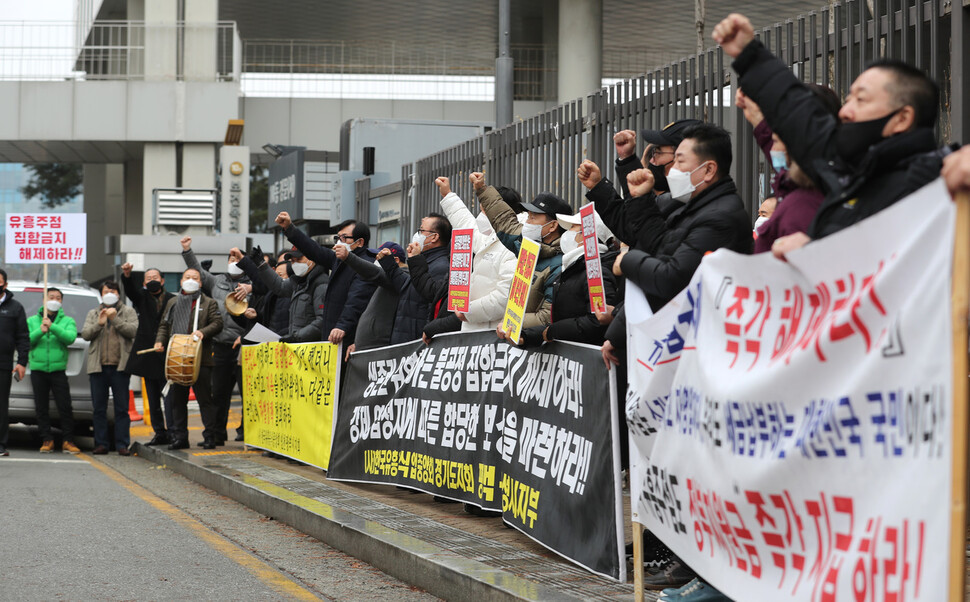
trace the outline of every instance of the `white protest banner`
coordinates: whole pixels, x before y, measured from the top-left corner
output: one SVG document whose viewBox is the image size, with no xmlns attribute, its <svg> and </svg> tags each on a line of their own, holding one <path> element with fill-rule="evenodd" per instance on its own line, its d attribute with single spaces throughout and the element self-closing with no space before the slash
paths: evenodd
<svg viewBox="0 0 970 602">
<path fill-rule="evenodd" d="M 947 600 L 949 561 L 953 402 L 950 297 L 954 210 L 944 186 L 939 181 L 867 220 L 789 255 L 787 264 L 767 254 L 749 257 L 722 250 L 705 258 L 687 289 L 649 320 L 628 316 L 630 387 L 626 405 L 631 437 L 631 485 L 634 520 L 645 525 L 706 580 L 732 598 L 747 600 Z"/>
<path fill-rule="evenodd" d="M 59 263 L 64 264 L 86 264 L 86 214 L 81 213 L 47 214 L 32 214 L 14 213 L 6 215 L 5 230 L 5 262 L 27 264 Z"/>
</svg>

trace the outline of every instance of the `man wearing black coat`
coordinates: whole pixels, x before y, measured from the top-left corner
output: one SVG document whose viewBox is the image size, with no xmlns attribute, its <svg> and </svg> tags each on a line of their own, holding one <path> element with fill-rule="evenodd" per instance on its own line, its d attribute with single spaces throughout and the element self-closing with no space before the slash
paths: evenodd
<svg viewBox="0 0 970 602">
<path fill-rule="evenodd" d="M 392 345 L 422 338 L 424 326 L 445 311 L 445 299 L 450 268 L 450 248 L 452 228 L 448 218 L 436 213 L 432 213 L 422 219 L 418 229 L 407 248 L 409 275 L 394 264 L 388 273 L 392 286 L 398 290 L 400 295 L 390 341 Z"/>
<path fill-rule="evenodd" d="M 877 213 L 938 177 L 947 148 L 938 149 L 933 131 L 937 117 L 939 98 L 939 87 L 923 72 L 900 61 L 878 60 L 857 77 L 837 118 L 832 116 L 819 99 L 777 58 L 756 39 L 750 21 L 742 15 L 732 14 L 716 26 L 713 37 L 734 60 L 732 67 L 739 73 L 741 89 L 760 106 L 770 127 L 783 141 L 791 157 L 826 195 L 808 231 L 778 238 L 772 246 L 773 253 L 780 257 L 814 239 L 830 235 Z"/>
<path fill-rule="evenodd" d="M 159 270 L 152 268 L 145 271 L 142 285 L 137 285 L 131 275 L 133 267 L 131 263 L 124 263 L 122 267 L 122 283 L 125 294 L 131 302 L 138 315 L 138 327 L 132 347 L 135 352 L 154 347 L 162 310 L 166 304 L 174 295 L 164 290 L 164 280 Z M 170 438 L 166 426 L 172 424 L 172 412 L 169 404 L 162 405 L 162 390 L 165 384 L 164 365 L 164 358 L 161 354 L 153 353 L 142 355 L 131 353 L 127 363 L 127 371 L 143 379 L 154 436 L 146 445 L 152 446 L 169 444 Z"/>
<path fill-rule="evenodd" d="M 343 262 L 339 261 L 334 251 L 315 242 L 305 233 L 293 225 L 288 212 L 280 212 L 275 221 L 282 229 L 287 238 L 302 254 L 329 273 L 329 278 L 324 303 L 324 315 L 321 330 L 324 340 L 337 344 L 344 342 L 348 345 L 354 342 L 358 322 L 376 287 L 376 283 L 364 280 Z M 352 220 L 339 223 L 334 245 L 346 245 L 347 250 L 372 262 L 374 258 L 367 248 L 370 237 L 368 225 Z"/>
<path fill-rule="evenodd" d="M 655 203 L 647 205 L 646 217 L 642 223 L 640 239 L 651 241 L 651 251 L 633 250 L 622 254 L 618 260 L 620 272 L 643 290 L 653 310 L 657 311 L 687 286 L 705 254 L 723 247 L 741 253 L 752 252 L 751 223 L 729 172 L 732 159 L 730 135 L 724 129 L 708 124 L 700 124 L 687 130 L 675 154 L 674 164 L 667 177 L 671 195 L 681 206 L 664 215 Z M 627 178 L 634 202 L 651 191 L 654 179 L 648 169 L 633 171 Z"/>
<path fill-rule="evenodd" d="M 22 380 L 25 374 L 30 350 L 29 334 L 25 311 L 22 305 L 13 298 L 13 294 L 7 290 L 7 273 L 0 268 L 0 456 L 8 456 L 7 445 L 9 425 L 9 396 L 13 374 L 17 375 L 18 380 Z M 13 363 L 13 352 L 17 352 L 17 363 L 11 372 L 10 367 Z"/>
</svg>

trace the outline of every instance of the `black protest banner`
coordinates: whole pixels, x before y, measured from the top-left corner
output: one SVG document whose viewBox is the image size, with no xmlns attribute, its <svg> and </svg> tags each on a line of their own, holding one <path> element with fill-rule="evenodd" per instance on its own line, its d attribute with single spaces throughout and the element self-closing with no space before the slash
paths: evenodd
<svg viewBox="0 0 970 602">
<path fill-rule="evenodd" d="M 505 521 L 554 551 L 596 573 L 625 580 L 620 497 L 615 390 L 598 349 L 583 345 L 550 342 L 538 350 L 523 350 L 501 341 L 490 331 L 441 335 L 428 347 L 420 341 L 356 353 L 347 364 L 337 417 L 328 475 L 331 479 L 400 485 L 502 512 Z"/>
</svg>

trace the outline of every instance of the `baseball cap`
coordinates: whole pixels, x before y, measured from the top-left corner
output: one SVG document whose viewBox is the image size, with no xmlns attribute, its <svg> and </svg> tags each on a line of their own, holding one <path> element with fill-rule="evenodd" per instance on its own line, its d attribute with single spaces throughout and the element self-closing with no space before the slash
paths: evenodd
<svg viewBox="0 0 970 602">
<path fill-rule="evenodd" d="M 298 250 L 294 246 L 294 248 L 284 254 L 284 259 L 288 261 L 290 260 L 303 258 L 304 254 Z"/>
<path fill-rule="evenodd" d="M 652 130 L 646 129 L 641 131 L 641 136 L 645 142 L 662 146 L 677 146 L 684 140 L 684 132 L 691 127 L 702 124 L 702 121 L 695 119 L 682 119 L 671 123 L 659 130 Z"/>
<path fill-rule="evenodd" d="M 543 213 L 555 218 L 556 214 L 572 214 L 572 207 L 564 200 L 553 193 L 543 192 L 537 195 L 531 203 L 523 203 L 522 207 L 525 211 L 529 211 L 535 213 Z"/>
<path fill-rule="evenodd" d="M 594 211 L 596 226 L 597 237 L 601 242 L 605 242 L 614 237 L 613 233 L 606 225 L 601 218 L 598 212 Z M 557 214 L 555 219 L 567 230 L 569 226 L 582 224 L 581 214 L 578 212 L 570 215 L 564 214 Z"/>
<path fill-rule="evenodd" d="M 367 249 L 375 255 L 382 249 L 390 249 L 391 255 L 403 261 L 407 261 L 407 255 L 404 248 L 400 245 L 394 242 L 389 241 L 384 243 L 376 249 Z"/>
</svg>

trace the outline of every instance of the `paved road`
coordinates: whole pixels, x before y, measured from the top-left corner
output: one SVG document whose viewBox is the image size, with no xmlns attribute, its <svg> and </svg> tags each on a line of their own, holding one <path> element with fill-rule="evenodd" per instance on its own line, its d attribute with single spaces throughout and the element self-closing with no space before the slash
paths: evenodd
<svg viewBox="0 0 970 602">
<path fill-rule="evenodd" d="M 0 523 L 3 532 L 0 547 L 0 600 L 103 599 L 118 600 L 200 599 L 211 600 L 267 599 L 400 600 L 431 600 L 435 599 L 305 535 L 137 457 L 40 454 L 30 433 L 14 430 L 10 458 L 0 458 Z"/>
</svg>

